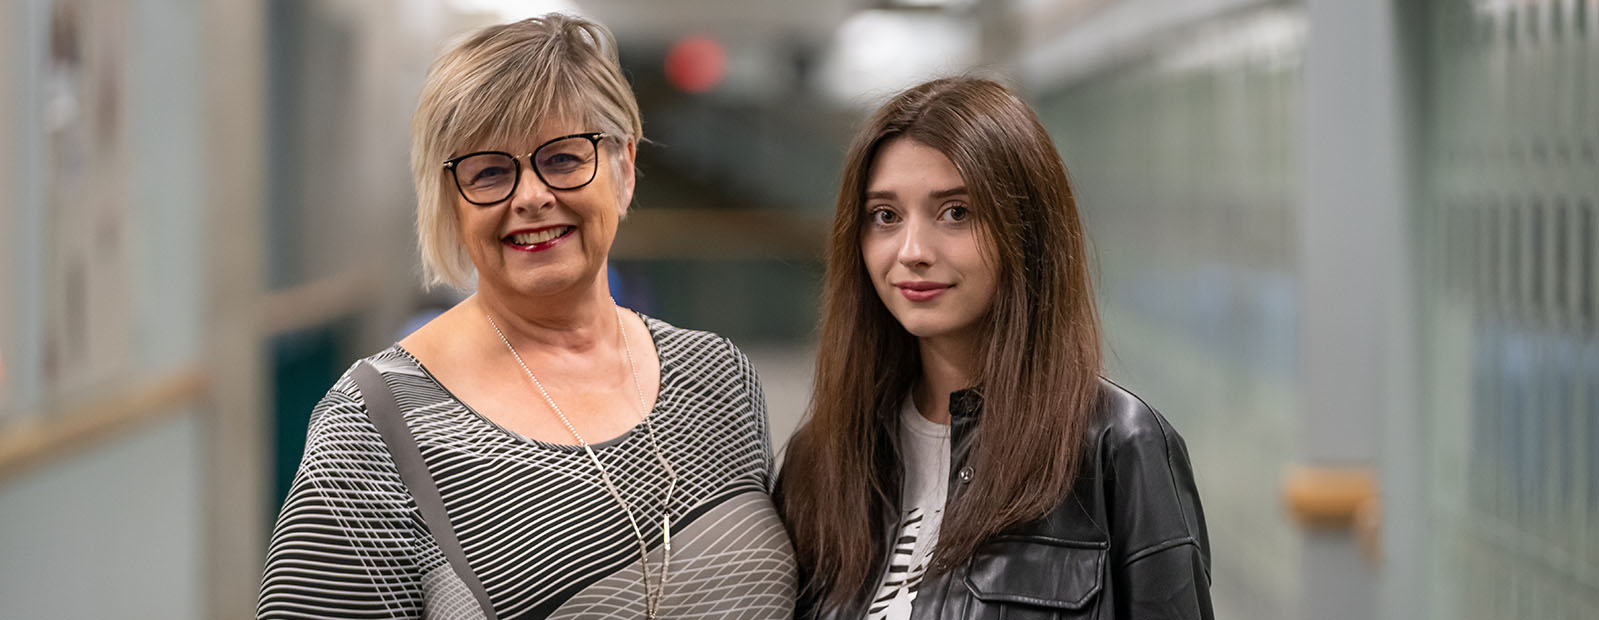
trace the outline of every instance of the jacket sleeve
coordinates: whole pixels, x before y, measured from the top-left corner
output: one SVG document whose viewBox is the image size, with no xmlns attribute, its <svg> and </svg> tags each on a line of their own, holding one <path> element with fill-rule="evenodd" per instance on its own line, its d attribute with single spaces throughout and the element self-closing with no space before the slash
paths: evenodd
<svg viewBox="0 0 1599 620">
<path fill-rule="evenodd" d="M 412 516 L 408 494 L 348 375 L 317 406 L 311 417 L 305 452 L 271 536 L 256 617 L 262 618 L 419 618 L 423 592 L 415 554 L 418 530 Z"/>
<path fill-rule="evenodd" d="M 1107 437 L 1110 478 L 1107 482 L 1112 535 L 1111 556 L 1118 618 L 1149 620 L 1212 620 L 1213 614 L 1209 591 L 1209 544 L 1203 515 L 1185 443 L 1164 418 L 1141 402 L 1122 424 L 1115 425 L 1114 437 Z"/>
</svg>

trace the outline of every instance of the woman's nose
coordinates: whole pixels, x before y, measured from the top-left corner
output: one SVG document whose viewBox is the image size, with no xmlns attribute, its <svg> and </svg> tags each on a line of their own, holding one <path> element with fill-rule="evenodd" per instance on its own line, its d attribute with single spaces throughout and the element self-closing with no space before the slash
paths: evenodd
<svg viewBox="0 0 1599 620">
<path fill-rule="evenodd" d="M 931 263 L 931 256 L 930 249 L 924 236 L 927 227 L 909 220 L 902 229 L 898 259 L 901 264 L 910 267 L 924 266 Z"/>
<path fill-rule="evenodd" d="M 541 209 L 553 205 L 554 199 L 553 193 L 534 170 L 530 155 L 527 166 L 521 167 L 520 172 L 521 177 L 516 188 L 511 197 L 511 207 L 519 213 Z"/>
</svg>

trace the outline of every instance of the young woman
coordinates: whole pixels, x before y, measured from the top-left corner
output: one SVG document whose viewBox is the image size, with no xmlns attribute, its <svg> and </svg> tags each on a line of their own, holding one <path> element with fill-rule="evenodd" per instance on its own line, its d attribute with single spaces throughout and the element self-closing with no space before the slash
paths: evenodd
<svg viewBox="0 0 1599 620">
<path fill-rule="evenodd" d="M 794 541 L 802 576 L 801 616 L 812 618 L 1138 618 L 1210 618 L 1208 540 L 1185 446 L 1170 424 L 1137 397 L 1100 376 L 1100 337 L 1086 262 L 1085 241 L 1062 159 L 1032 111 L 1015 95 L 990 80 L 959 78 L 932 81 L 896 96 L 878 111 L 848 152 L 832 237 L 815 390 L 808 419 L 788 445 L 778 502 Z"/>
</svg>

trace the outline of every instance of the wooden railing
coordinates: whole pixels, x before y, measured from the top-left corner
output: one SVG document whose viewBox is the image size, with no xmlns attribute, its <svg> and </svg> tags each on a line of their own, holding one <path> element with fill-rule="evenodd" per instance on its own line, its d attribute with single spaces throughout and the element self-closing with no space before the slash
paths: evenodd
<svg viewBox="0 0 1599 620">
<path fill-rule="evenodd" d="M 15 422 L 0 427 L 0 484 L 30 468 L 64 455 L 79 452 L 97 443 L 150 425 L 175 415 L 202 400 L 206 391 L 206 376 L 199 366 L 190 366 L 155 375 L 140 378 L 80 399 L 68 400 L 46 410 L 24 414 Z"/>
<path fill-rule="evenodd" d="M 1294 521 L 1307 530 L 1350 530 L 1369 563 L 1376 564 L 1379 558 L 1381 522 L 1381 508 L 1377 475 L 1371 467 L 1323 467 L 1297 466 L 1289 470 L 1284 478 L 1282 493 L 1286 508 Z"/>
<path fill-rule="evenodd" d="M 10 415 L 16 421 L 0 424 L 0 486 L 32 468 L 163 421 L 204 402 L 208 389 L 208 374 L 201 363 L 141 376 L 102 388 L 82 397 L 66 397 L 39 410 Z M 375 279 L 363 270 L 352 270 L 264 296 L 264 334 L 270 336 L 322 324 L 360 310 L 375 290 Z"/>
</svg>

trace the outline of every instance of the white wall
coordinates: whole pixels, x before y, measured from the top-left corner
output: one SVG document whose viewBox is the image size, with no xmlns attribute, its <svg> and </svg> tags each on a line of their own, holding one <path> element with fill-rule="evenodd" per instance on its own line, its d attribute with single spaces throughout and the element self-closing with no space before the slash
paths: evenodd
<svg viewBox="0 0 1599 620">
<path fill-rule="evenodd" d="M 115 618 L 186 619 L 202 617 L 201 539 L 197 534 L 203 529 L 200 487 L 202 429 L 197 415 L 183 414 L 33 471 L 0 487 L 0 616 L 8 618 L 96 619 Z"/>
</svg>

